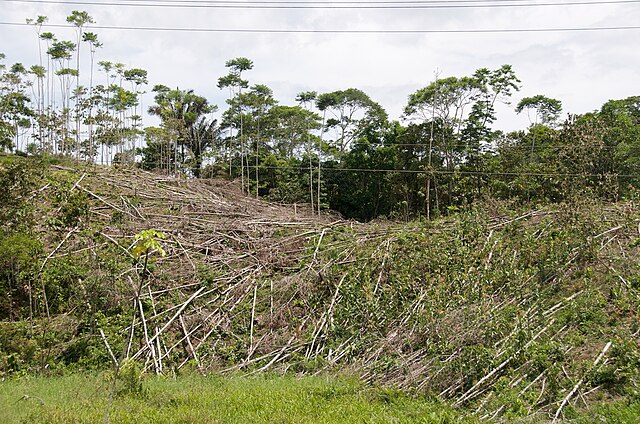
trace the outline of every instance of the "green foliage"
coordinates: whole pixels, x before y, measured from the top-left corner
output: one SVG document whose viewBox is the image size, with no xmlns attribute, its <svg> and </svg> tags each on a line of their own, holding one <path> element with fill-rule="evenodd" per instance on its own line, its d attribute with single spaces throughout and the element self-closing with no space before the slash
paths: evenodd
<svg viewBox="0 0 640 424">
<path fill-rule="evenodd" d="M 47 296 L 49 300 L 49 307 L 52 312 L 61 313 L 74 308 L 75 304 L 69 304 L 70 301 L 76 302 L 81 299 L 87 299 L 83 294 L 84 280 L 88 278 L 90 271 L 86 262 L 77 258 L 68 258 L 53 259 L 49 260 L 42 271 L 41 276 L 47 291 Z"/>
<path fill-rule="evenodd" d="M 35 283 L 38 279 L 37 259 L 42 255 L 42 245 L 40 241 L 27 234 L 19 232 L 4 234 L 0 233 L 0 290 L 3 294 L 0 300 L 0 319 L 6 319 L 10 321 L 28 318 L 34 296 L 38 296 L 39 289 Z"/>
<path fill-rule="evenodd" d="M 531 97 L 526 97 L 521 100 L 516 107 L 516 112 L 520 113 L 526 110 L 528 112 L 533 109 L 536 117 L 535 123 L 548 124 L 558 119 L 562 108 L 561 102 L 559 100 L 546 97 L 542 95 L 538 95 Z"/>
<path fill-rule="evenodd" d="M 33 333 L 27 321 L 17 322 L 8 322 L 4 321 L 0 323 L 0 375 L 4 378 L 10 375 L 27 375 L 32 372 L 37 362 L 38 356 L 41 352 L 40 347 L 37 340 L 33 338 Z"/>
<path fill-rule="evenodd" d="M 200 175 L 204 152 L 208 147 L 213 145 L 217 138 L 217 121 L 208 116 L 217 108 L 209 104 L 206 98 L 197 95 L 191 90 L 172 90 L 164 86 L 157 86 L 153 88 L 156 95 L 154 99 L 156 103 L 149 108 L 149 113 L 159 117 L 162 121 L 162 132 L 156 130 L 152 132 L 147 131 L 147 139 L 151 139 L 156 145 L 152 145 L 140 151 L 148 156 L 143 161 L 146 167 L 150 167 L 162 169 L 165 163 L 170 167 L 166 170 L 171 171 L 171 164 L 177 165 L 175 159 L 177 155 L 182 165 L 190 165 L 191 171 L 196 178 Z"/>
<path fill-rule="evenodd" d="M 394 390 L 369 388 L 352 379 L 323 376 L 298 378 L 285 376 L 271 376 L 255 378 L 223 377 L 206 377 L 188 375 L 172 379 L 162 378 L 149 378 L 144 381 L 146 394 L 121 392 L 114 400 L 110 421 L 156 423 L 185 422 L 199 423 L 212 422 L 240 422 L 265 423 L 279 422 L 299 423 L 419 422 L 442 423 L 465 421 L 476 422 L 472 414 L 468 416 L 437 400 L 411 397 Z M 15 379 L 4 383 L 0 388 L 0 402 L 8 407 L 0 409 L 0 420 L 7 423 L 20 422 L 71 422 L 76 421 L 99 422 L 103 419 L 108 397 L 104 395 L 108 384 L 103 379 L 89 374 L 75 374 L 56 378 Z"/>
<path fill-rule="evenodd" d="M 117 393 L 120 396 L 145 397 L 147 393 L 143 384 L 143 375 L 139 365 L 135 360 L 124 360 L 119 369 L 118 380 L 121 386 Z"/>
<path fill-rule="evenodd" d="M 34 224 L 33 215 L 33 204 L 29 200 L 28 196 L 41 180 L 44 168 L 42 162 L 18 157 L 8 158 L 4 160 L 0 156 L 0 232 L 4 232 L 17 230 L 26 231 L 30 230 Z"/>
<path fill-rule="evenodd" d="M 50 217 L 49 224 L 56 228 L 68 228 L 81 227 L 87 222 L 90 207 L 89 198 L 85 192 L 75 186 L 79 176 L 72 174 L 62 173 L 52 174 L 49 180 L 52 190 L 52 194 L 51 198 L 52 204 L 56 209 L 56 213 Z"/>
<path fill-rule="evenodd" d="M 131 249 L 131 254 L 137 259 L 148 255 L 152 252 L 156 252 L 163 256 L 167 255 L 162 247 L 161 240 L 166 239 L 166 235 L 160 231 L 152 230 L 144 230 L 134 235 L 134 245 Z"/>
</svg>

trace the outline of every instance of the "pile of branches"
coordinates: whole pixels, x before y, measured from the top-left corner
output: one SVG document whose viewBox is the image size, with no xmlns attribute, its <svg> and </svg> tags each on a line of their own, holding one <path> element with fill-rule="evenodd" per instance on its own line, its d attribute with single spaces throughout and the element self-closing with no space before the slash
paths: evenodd
<svg viewBox="0 0 640 424">
<path fill-rule="evenodd" d="M 314 373 L 341 370 L 355 373 L 366 381 L 431 394 L 490 419 L 541 414 L 558 421 L 569 405 L 587 405 L 600 391 L 614 396 L 639 385 L 640 355 L 637 313 L 640 303 L 640 286 L 636 278 L 640 215 L 635 205 L 572 204 L 515 214 L 508 205 L 490 204 L 435 222 L 400 224 L 383 221 L 363 225 L 328 214 L 317 216 L 306 205 L 276 205 L 244 196 L 233 182 L 178 180 L 132 170 L 118 172 L 61 170 L 72 176 L 67 191 L 83 193 L 90 205 L 85 217 L 49 240 L 47 261 L 91 252 L 96 257 L 119 251 L 121 263 L 115 274 L 121 308 L 132 314 L 124 327 L 107 330 L 98 325 L 93 333 L 115 365 L 135 359 L 145 371 L 166 375 L 187 366 L 203 372 L 240 372 L 250 374 L 269 371 Z M 164 235 L 156 240 L 166 256 L 152 250 L 136 257 L 137 234 L 152 229 Z M 51 187 L 44 186 L 36 193 L 46 198 Z"/>
</svg>

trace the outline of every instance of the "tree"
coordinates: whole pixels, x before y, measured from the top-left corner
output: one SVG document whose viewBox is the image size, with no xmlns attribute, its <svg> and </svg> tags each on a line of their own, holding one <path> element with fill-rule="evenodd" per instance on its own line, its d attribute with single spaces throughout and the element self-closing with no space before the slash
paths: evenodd
<svg viewBox="0 0 640 424">
<path fill-rule="evenodd" d="M 175 146 L 172 146 L 171 137 L 168 133 L 165 128 L 155 127 L 147 127 L 144 129 L 145 135 L 145 146 L 138 148 L 137 153 L 142 155 L 141 169 L 148 170 L 165 170 L 168 175 L 173 167 L 174 170 L 177 166 L 174 162 L 175 154 Z"/>
<path fill-rule="evenodd" d="M 383 108 L 362 91 L 354 88 L 350 88 L 345 90 L 341 90 L 322 94 L 317 97 L 316 104 L 320 111 L 327 111 L 333 116 L 326 121 L 325 132 L 333 128 L 336 132 L 332 145 L 333 152 L 338 159 L 348 150 L 352 142 L 362 135 L 370 127 L 381 127 L 386 121 L 387 115 Z"/>
<path fill-rule="evenodd" d="M 490 70 L 486 68 L 481 68 L 475 71 L 473 77 L 477 82 L 477 86 L 481 89 L 473 104 L 464 129 L 462 130 L 463 134 L 463 140 L 472 154 L 476 154 L 479 149 L 482 142 L 491 143 L 493 139 L 490 125 L 494 123 L 496 116 L 495 106 L 497 102 L 509 104 L 509 100 L 514 91 L 519 91 L 520 87 L 519 85 L 520 81 L 517 77 L 511 66 L 506 64 L 494 70 Z"/>
<path fill-rule="evenodd" d="M 541 95 L 535 95 L 537 96 L 523 98 L 517 105 L 515 110 L 519 114 L 526 111 L 532 126 L 536 125 L 539 123 L 545 125 L 552 123 L 558 119 L 562 109 L 561 101 Z M 534 120 L 531 119 L 531 112 L 534 112 Z"/>
<path fill-rule="evenodd" d="M 381 128 L 387 120 L 387 114 L 381 106 L 370 99 L 368 95 L 359 89 L 349 88 L 319 95 L 316 100 L 316 107 L 323 112 L 323 121 L 320 144 L 320 155 L 326 152 L 333 156 L 340 162 L 352 143 L 372 128 Z M 334 130 L 334 139 L 325 146 L 322 142 L 322 133 Z M 321 167 L 319 163 L 317 185 L 319 190 L 321 185 Z M 320 212 L 320 205 L 318 200 L 318 214 Z M 330 118 L 326 119 L 327 113 L 330 114 Z M 318 199 L 320 198 L 320 191 L 318 192 Z"/>
<path fill-rule="evenodd" d="M 339 210 L 347 216 L 366 221 L 391 212 L 395 202 L 392 174 L 388 171 L 394 169 L 396 157 L 396 148 L 393 144 L 398 136 L 399 129 L 395 122 L 373 131 L 367 131 L 361 135 L 348 152 L 344 154 L 339 164 L 331 161 L 324 164 L 327 198 L 329 205 L 332 209 Z"/>
<path fill-rule="evenodd" d="M 478 99 L 482 91 L 482 86 L 478 79 L 471 77 L 449 77 L 441 79 L 437 79 L 432 83 L 410 95 L 408 103 L 405 109 L 405 117 L 412 119 L 419 119 L 425 124 L 429 123 L 430 127 L 438 130 L 429 138 L 430 154 L 435 150 L 443 153 L 448 183 L 448 203 L 453 200 L 453 180 L 456 166 L 463 161 L 463 147 L 461 134 L 465 120 L 472 106 Z M 429 195 L 424 209 L 431 208 Z M 430 176 L 435 171 L 430 168 L 426 170 Z M 427 186 L 429 194 L 431 190 L 429 178 Z"/>
<path fill-rule="evenodd" d="M 320 128 L 320 117 L 313 112 L 300 106 L 292 106 L 276 105 L 271 107 L 265 121 L 268 125 L 265 129 L 264 135 L 270 142 L 271 158 L 267 161 L 273 166 L 281 165 L 298 169 L 288 173 L 284 172 L 279 175 L 288 183 L 286 190 L 282 184 L 278 187 L 280 192 L 287 191 L 286 198 L 299 202 L 309 197 L 303 192 L 307 191 L 310 196 L 314 196 L 313 187 L 313 168 L 309 165 L 309 170 L 303 169 L 305 158 L 312 164 L 313 152 L 310 145 L 315 143 L 318 137 L 310 133 Z M 269 190 L 279 184 L 269 183 Z M 298 180 L 295 184 L 289 180 L 293 178 Z M 270 196 L 275 194 L 267 190 Z M 269 174 L 266 168 L 264 174 Z"/>
<path fill-rule="evenodd" d="M 181 147 L 179 162 L 186 163 L 187 159 L 186 154 L 192 155 L 191 170 L 195 177 L 199 178 L 204 150 L 215 143 L 217 132 L 217 122 L 208 116 L 215 110 L 215 106 L 210 105 L 205 97 L 195 95 L 192 89 L 186 91 L 178 89 L 172 90 L 165 86 L 157 86 L 152 90 L 156 93 L 154 99 L 156 103 L 149 108 L 149 113 L 161 118 L 163 128 L 175 139 L 176 157 L 178 153 L 177 146 Z"/>
<path fill-rule="evenodd" d="M 0 148 L 6 148 L 10 150 L 14 147 L 19 149 L 20 128 L 30 128 L 30 120 L 34 115 L 33 110 L 29 107 L 30 99 L 25 93 L 26 83 L 24 76 L 27 75 L 27 71 L 22 64 L 18 63 L 11 66 L 9 72 L 0 72 Z M 0 60 L 4 58 L 4 55 L 0 55 Z M 4 70 L 4 64 L 0 70 Z"/>
<path fill-rule="evenodd" d="M 69 131 L 70 95 L 71 79 L 78 76 L 76 70 L 69 68 L 69 63 L 72 57 L 72 53 L 76 47 L 74 43 L 67 41 L 58 41 L 52 40 L 51 46 L 47 51 L 54 65 L 57 65 L 57 70 L 54 71 L 59 78 L 62 108 L 62 117 L 64 124 L 60 136 L 61 142 L 57 149 L 62 153 L 66 153 L 68 147 Z M 52 104 L 55 109 L 55 97 L 52 93 Z"/>
<path fill-rule="evenodd" d="M 44 147 L 44 127 L 46 124 L 44 113 L 44 107 L 43 103 L 44 99 L 44 80 L 46 76 L 46 69 L 39 65 L 32 65 L 28 72 L 35 77 L 37 82 L 36 87 L 37 87 L 35 96 L 36 98 L 36 110 L 37 112 L 35 120 L 37 124 L 37 134 L 33 134 L 33 137 L 38 139 L 40 143 L 39 147 L 42 151 Z"/>
<path fill-rule="evenodd" d="M 557 120 L 562 109 L 561 101 L 541 95 L 535 95 L 537 96 L 523 98 L 517 105 L 515 110 L 519 114 L 526 110 L 531 125 L 531 129 L 534 134 L 531 146 L 531 155 L 533 158 L 536 139 L 537 128 L 538 124 L 545 125 L 552 123 Z M 535 115 L 534 119 L 532 122 L 530 114 L 532 111 Z"/>
<path fill-rule="evenodd" d="M 74 10 L 65 20 L 76 27 L 77 38 L 76 47 L 77 45 L 76 54 L 76 91 L 79 91 L 80 59 L 81 45 L 80 43 L 83 39 L 83 29 L 86 24 L 94 23 L 93 19 L 87 12 Z M 76 159 L 79 159 L 80 149 L 80 119 L 79 102 L 76 101 L 75 121 L 76 127 Z"/>
<path fill-rule="evenodd" d="M 314 204 L 313 170 L 312 149 L 310 127 L 308 120 L 309 119 L 305 119 L 306 128 L 307 136 L 307 153 L 309 161 L 309 179 L 310 201 L 311 209 L 315 211 Z M 314 91 L 300 92 L 296 97 L 296 101 L 306 110 L 310 110 L 313 104 L 317 97 L 317 92 Z M 319 204 L 319 198 L 318 201 Z"/>
<path fill-rule="evenodd" d="M 118 118 L 115 121 L 117 128 L 115 141 L 120 148 L 119 154 L 119 163 L 126 159 L 127 162 L 133 162 L 133 153 L 135 150 L 135 146 L 129 147 L 128 142 L 134 142 L 141 132 L 139 128 L 139 118 L 130 112 L 136 110 L 139 100 L 137 93 L 126 89 L 120 85 L 112 84 L 108 89 L 111 93 L 109 97 L 108 107 L 112 109 Z"/>
<path fill-rule="evenodd" d="M 405 116 L 409 118 L 421 118 L 423 122 L 435 121 L 441 130 L 438 138 L 441 142 L 440 148 L 445 152 L 447 170 L 452 172 L 458 160 L 456 153 L 460 146 L 460 135 L 466 114 L 481 93 L 482 87 L 479 81 L 472 77 L 449 77 L 438 80 L 410 95 L 408 103 L 405 109 Z"/>
<path fill-rule="evenodd" d="M 40 149 L 44 149 L 44 126 L 46 123 L 44 117 L 45 104 L 44 87 L 44 79 L 46 75 L 46 70 L 43 65 L 42 48 L 42 26 L 49 20 L 45 15 L 40 15 L 33 19 L 26 19 L 26 23 L 35 27 L 38 39 L 38 44 L 39 66 L 35 65 L 31 67 L 31 71 L 36 76 L 38 83 L 37 115 L 38 131 L 38 136 L 40 143 Z"/>
<path fill-rule="evenodd" d="M 141 86 L 148 84 L 148 73 L 146 70 L 138 68 L 132 68 L 123 71 L 124 80 L 130 83 L 134 94 L 138 99 L 141 93 Z M 138 101 L 133 107 L 133 115 L 131 116 L 132 120 L 136 120 L 141 127 L 142 124 L 142 111 L 138 114 L 137 107 L 139 103 Z M 133 149 L 135 150 L 137 146 L 136 147 L 135 140 L 134 141 Z"/>
<path fill-rule="evenodd" d="M 603 132 L 602 141 L 608 155 L 600 155 L 604 157 L 609 156 L 609 160 L 615 165 L 607 167 L 605 172 L 613 172 L 628 175 L 620 180 L 625 182 L 627 191 L 630 187 L 638 187 L 640 183 L 640 178 L 629 175 L 640 175 L 640 96 L 633 96 L 624 99 L 612 100 L 606 102 L 592 119 L 597 117 L 599 125 Z"/>
<path fill-rule="evenodd" d="M 479 168 L 478 162 L 482 144 L 490 143 L 494 139 L 490 125 L 495 121 L 495 104 L 499 101 L 506 102 L 513 92 L 519 89 L 519 81 L 509 64 L 494 70 L 484 68 L 478 69 L 472 76 L 437 78 L 434 82 L 410 95 L 405 111 L 405 117 L 412 120 L 417 120 L 436 129 L 438 133 L 430 135 L 429 144 L 429 151 L 436 150 L 443 153 L 446 176 L 449 182 L 448 196 L 450 203 L 456 197 L 453 187 L 453 182 L 460 166 L 463 165 L 477 172 Z M 480 183 L 478 179 L 476 185 L 479 191 Z M 430 173 L 435 170 L 428 169 Z"/>
<path fill-rule="evenodd" d="M 10 92 L 0 98 L 0 147 L 11 149 L 14 145 L 12 139 L 16 139 L 15 147 L 18 148 L 18 139 L 20 132 L 20 128 L 28 128 L 30 124 L 29 118 L 34 115 L 33 111 L 29 108 L 28 104 L 30 100 L 25 94 L 18 92 Z"/>
<path fill-rule="evenodd" d="M 247 178 L 247 192 L 250 191 L 249 152 L 250 147 L 253 146 L 254 159 L 256 196 L 258 196 L 259 190 L 259 161 L 261 146 L 263 150 L 267 147 L 262 138 L 265 128 L 270 127 L 267 121 L 269 117 L 269 111 L 276 103 L 271 89 L 262 84 L 255 84 L 246 92 L 238 94 L 228 102 L 230 107 L 223 115 L 223 125 L 228 126 L 239 126 L 243 128 L 240 139 L 242 146 L 248 144 L 243 156 L 246 156 Z"/>
<path fill-rule="evenodd" d="M 87 42 L 90 47 L 90 71 L 89 94 L 89 103 L 88 120 L 89 143 L 88 156 L 92 161 L 96 155 L 95 151 L 93 128 L 94 121 L 93 116 L 93 111 L 95 104 L 94 91 L 93 80 L 95 56 L 97 49 L 103 46 L 98 40 L 97 34 L 90 32 L 83 33 L 82 41 Z"/>
<path fill-rule="evenodd" d="M 230 90 L 230 97 L 226 102 L 230 104 L 236 97 L 242 93 L 242 89 L 248 87 L 248 81 L 242 79 L 242 72 L 253 69 L 253 63 L 250 59 L 243 57 L 239 57 L 228 61 L 224 64 L 230 70 L 229 74 L 218 79 L 218 88 L 222 89 L 227 88 Z M 245 152 L 243 128 L 243 115 L 240 113 L 239 120 L 240 152 L 241 164 L 241 186 L 244 193 L 245 163 Z M 227 127 L 229 131 L 229 143 L 236 141 L 233 132 L 233 125 L 229 126 L 223 122 L 223 126 Z M 231 146 L 229 146 L 229 171 L 232 176 L 232 169 L 231 162 L 232 158 L 231 151 Z M 249 169 L 247 161 L 247 185 L 249 180 L 248 173 Z M 230 125 L 233 121 L 232 119 L 229 123 Z"/>
<path fill-rule="evenodd" d="M 166 235 L 159 231 L 150 229 L 141 231 L 134 236 L 134 244 L 132 245 L 130 255 L 135 260 L 136 270 L 138 270 L 138 285 L 134 293 L 134 300 L 132 309 L 131 320 L 128 342 L 124 344 L 119 360 L 115 362 L 115 369 L 113 381 L 111 386 L 108 405 L 103 422 L 107 423 L 119 373 L 124 364 L 133 340 L 135 320 L 139 310 L 140 312 L 142 321 L 146 322 L 144 316 L 143 307 L 141 301 L 141 293 L 144 286 L 149 277 L 149 261 L 151 256 L 157 254 L 166 257 L 166 253 L 162 245 L 162 241 L 166 239 Z M 145 325 L 145 336 L 148 341 L 148 336 L 146 333 L 146 323 Z M 156 352 L 151 344 L 151 349 Z M 154 364 L 155 362 L 155 352 L 154 354 Z"/>
</svg>

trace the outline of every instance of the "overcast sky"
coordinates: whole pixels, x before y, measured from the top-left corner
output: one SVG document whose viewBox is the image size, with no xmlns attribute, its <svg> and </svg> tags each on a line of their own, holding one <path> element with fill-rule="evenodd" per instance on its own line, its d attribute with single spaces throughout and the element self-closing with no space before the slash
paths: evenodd
<svg viewBox="0 0 640 424">
<path fill-rule="evenodd" d="M 436 70 L 444 77 L 469 75 L 481 67 L 494 68 L 510 63 L 522 82 L 522 90 L 513 97 L 513 105 L 522 97 L 542 94 L 562 100 L 565 113 L 583 113 L 597 109 L 608 100 L 640 95 L 640 30 L 522 33 L 356 34 L 258 34 L 174 32 L 103 29 L 93 29 L 105 46 L 97 52 L 97 60 L 108 60 L 149 70 L 150 87 L 159 84 L 193 90 L 223 108 L 227 92 L 216 88 L 218 78 L 228 72 L 223 63 L 230 58 L 244 56 L 254 60 L 254 69 L 245 74 L 250 83 L 267 84 L 282 104 L 294 104 L 295 93 L 308 90 L 325 92 L 353 87 L 361 89 L 386 109 L 392 119 L 399 119 L 409 94 L 433 81 Z M 47 15 L 51 24 L 63 24 L 72 10 L 86 10 L 96 20 L 96 25 L 181 28 L 335 30 L 441 30 L 608 27 L 635 26 L 640 22 L 640 2 L 563 6 L 391 10 L 315 9 L 289 10 L 145 7 L 49 4 L 0 0 L 0 23 L 23 23 L 25 18 Z M 0 51 L 7 55 L 6 63 L 22 62 L 26 65 L 38 64 L 37 41 L 34 28 L 0 24 Z M 528 126 L 527 117 L 516 116 L 512 105 L 501 109 L 496 128 L 508 130 Z M 73 29 L 49 28 L 60 39 L 74 40 Z M 537 3 L 557 3 L 577 0 L 542 0 Z M 533 3 L 537 0 L 512 0 L 516 3 Z M 152 99 L 148 95 L 144 101 L 147 105 Z"/>
</svg>

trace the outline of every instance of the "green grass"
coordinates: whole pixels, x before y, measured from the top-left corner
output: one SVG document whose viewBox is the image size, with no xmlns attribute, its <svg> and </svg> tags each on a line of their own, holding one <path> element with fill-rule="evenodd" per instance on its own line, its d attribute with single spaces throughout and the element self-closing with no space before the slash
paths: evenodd
<svg viewBox="0 0 640 424">
<path fill-rule="evenodd" d="M 369 423 L 394 423 L 415 422 L 430 423 L 473 422 L 445 404 L 437 401 L 411 397 L 392 390 L 367 388 L 355 380 L 330 377 L 310 377 L 276 376 L 249 378 L 235 377 L 202 377 L 193 375 L 175 379 L 149 378 L 143 382 L 143 393 L 138 395 L 121 393 L 115 397 L 110 416 L 111 423 Z M 76 374 L 62 377 L 44 377 L 15 379 L 0 383 L 0 423 L 36 422 L 57 423 L 83 422 L 90 423 L 102 422 L 108 401 L 109 381 L 104 375 Z"/>
<path fill-rule="evenodd" d="M 634 402 L 622 401 L 610 402 L 594 406 L 587 411 L 581 411 L 573 421 L 580 424 L 601 423 L 614 423 L 618 424 L 635 423 L 640 423 L 640 400 Z"/>
</svg>

